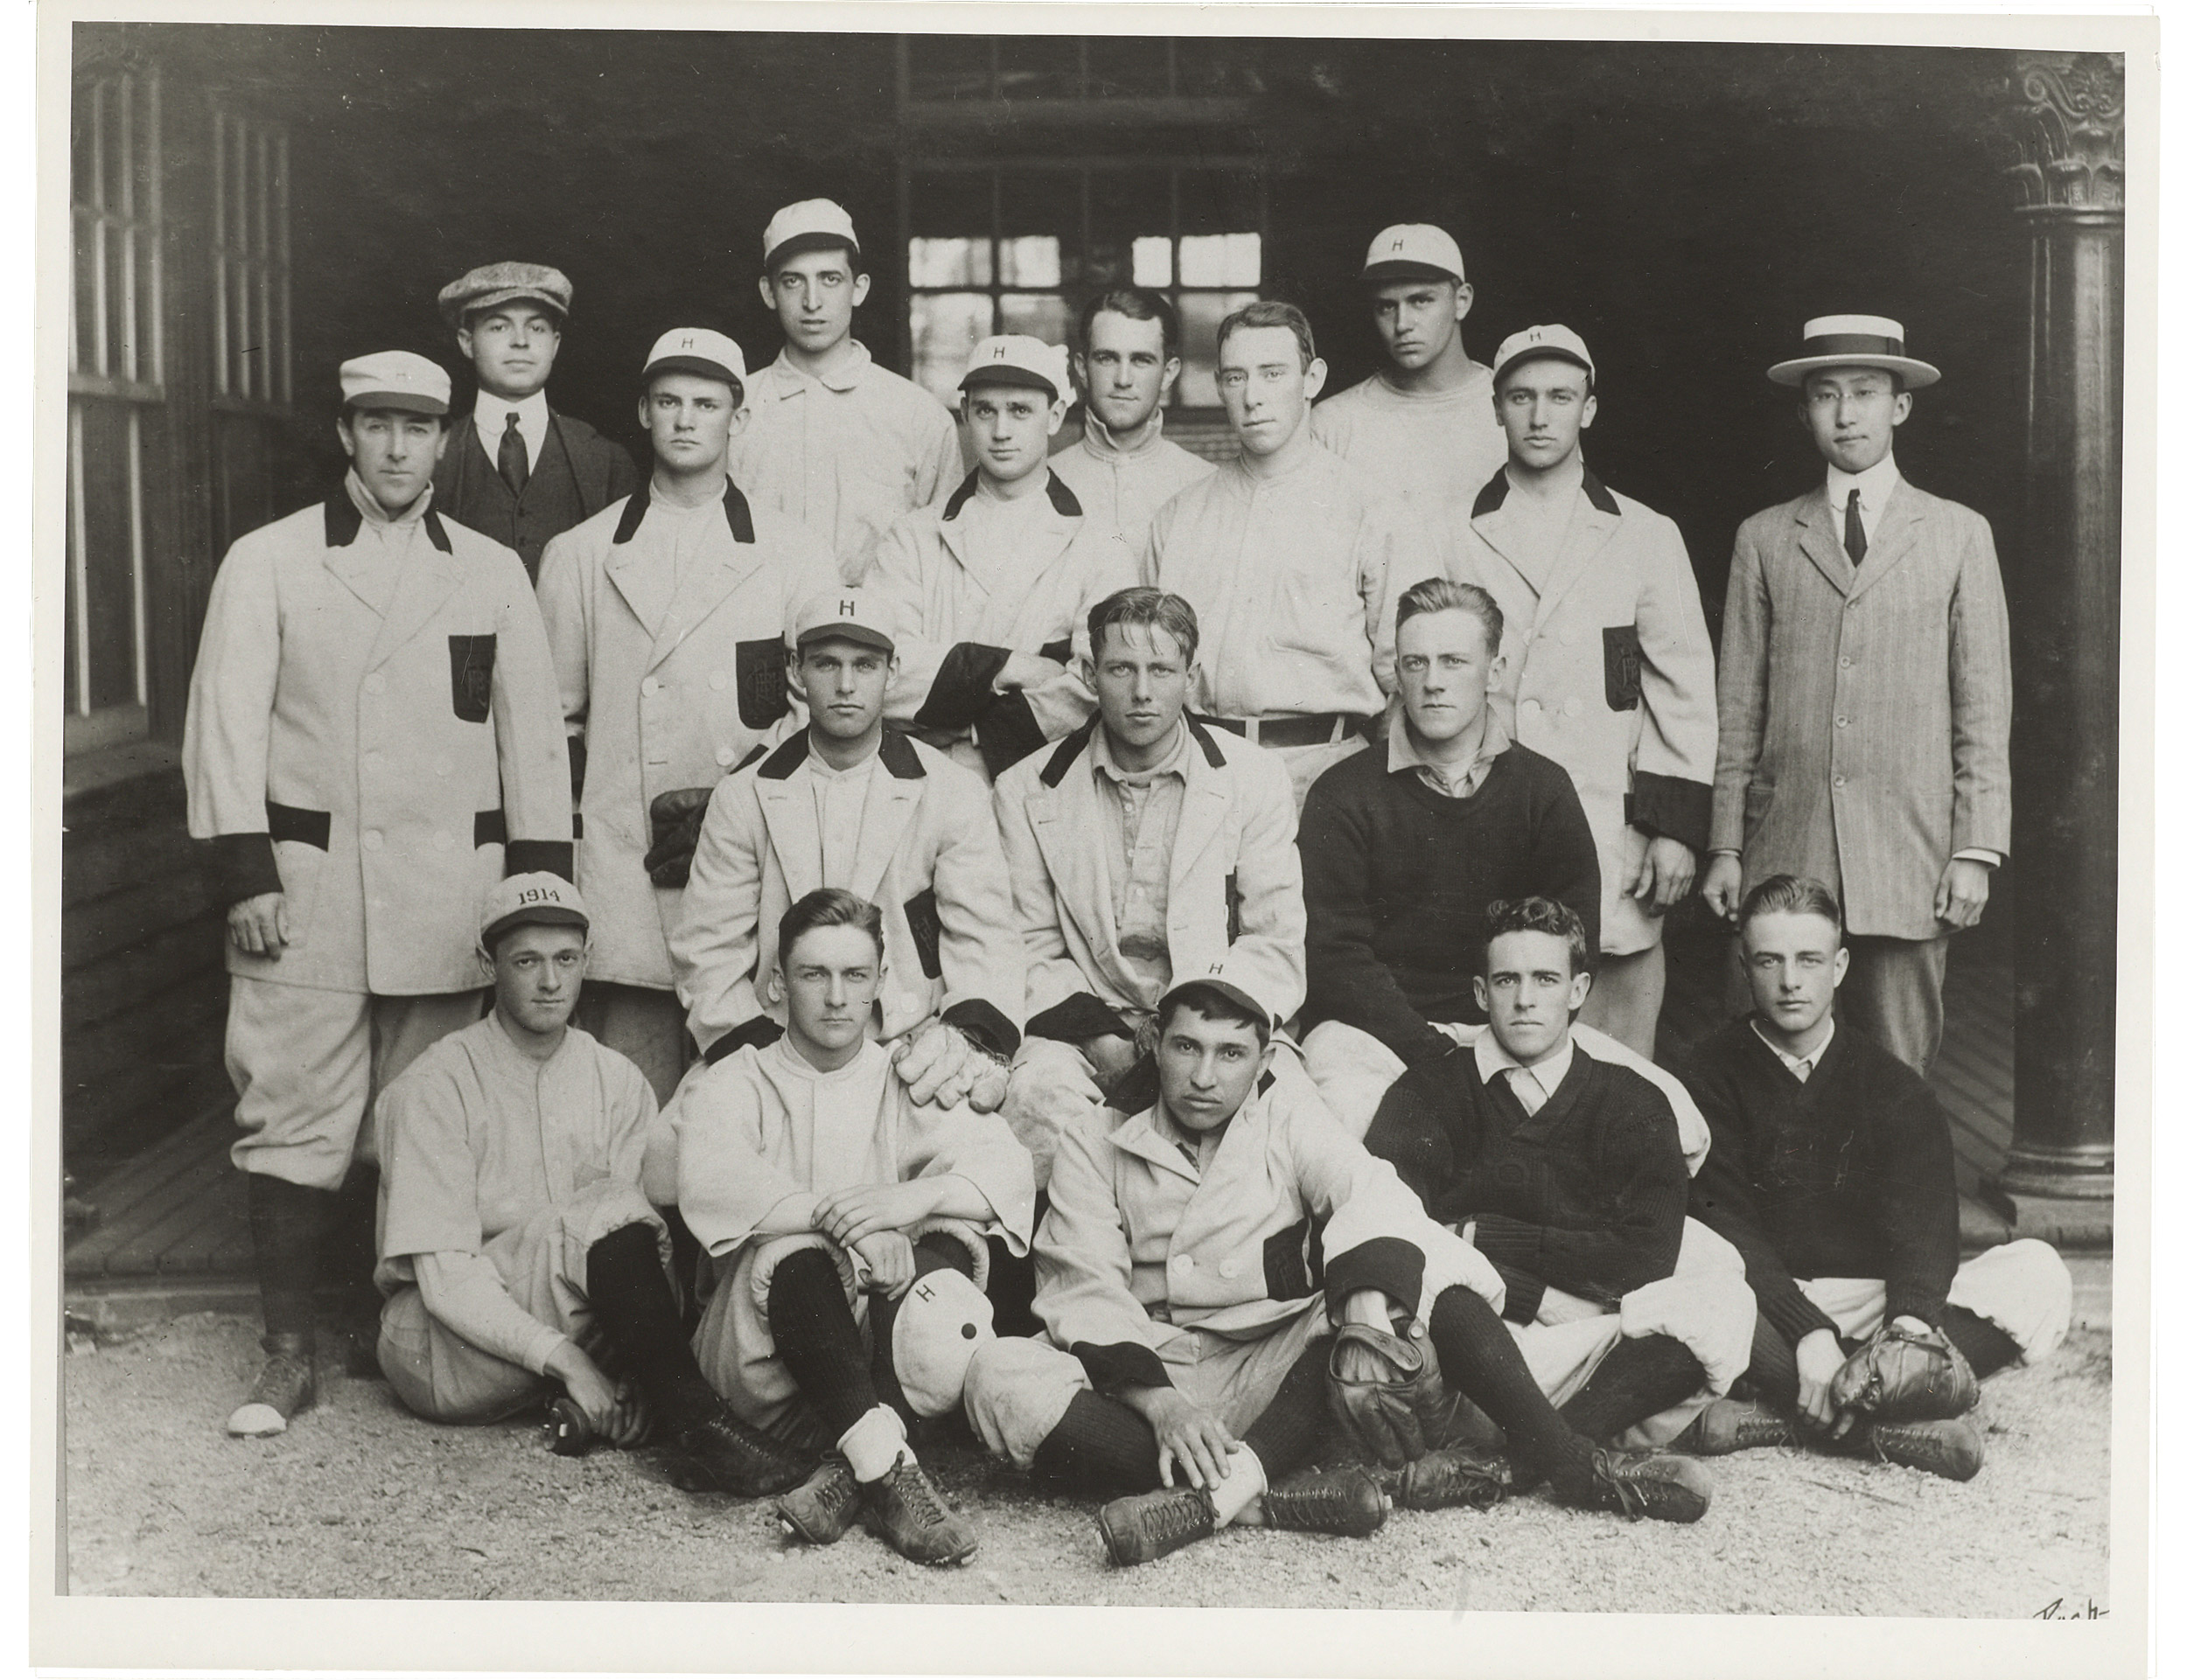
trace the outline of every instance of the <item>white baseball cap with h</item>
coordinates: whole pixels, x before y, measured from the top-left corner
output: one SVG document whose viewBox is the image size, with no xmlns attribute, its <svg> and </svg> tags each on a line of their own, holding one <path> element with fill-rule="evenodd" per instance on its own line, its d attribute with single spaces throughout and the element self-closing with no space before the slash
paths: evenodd
<svg viewBox="0 0 2187 1680">
<path fill-rule="evenodd" d="M 1044 391 L 1052 401 L 1072 401 L 1073 394 L 1067 352 L 1063 346 L 1052 346 L 1028 334 L 1005 334 L 985 337 L 975 347 L 958 387 L 961 393 L 983 385 L 1015 386 Z"/>
<path fill-rule="evenodd" d="M 1577 363 L 1592 380 L 1597 372 L 1591 356 L 1579 334 L 1562 324 L 1530 326 L 1509 336 L 1499 347 L 1492 364 L 1492 376 L 1499 383 L 1506 371 L 1537 359 L 1554 358 Z"/>
<path fill-rule="evenodd" d="M 800 653 L 810 643 L 834 638 L 849 641 L 892 653 L 895 650 L 897 628 L 895 615 L 886 600 L 857 587 L 824 589 L 810 596 L 799 610 L 794 619 L 792 645 Z"/>
<path fill-rule="evenodd" d="M 732 381 L 741 392 L 746 382 L 745 362 L 740 345 L 721 331 L 703 328 L 674 329 L 659 338 L 649 352 L 640 380 L 647 382 L 658 375 L 673 373 L 688 373 L 711 379 Z"/>
<path fill-rule="evenodd" d="M 1444 279 L 1464 282 L 1464 260 L 1454 237 L 1439 227 L 1423 224 L 1400 224 L 1383 228 L 1371 242 L 1361 275 L 1362 280 Z"/>
<path fill-rule="evenodd" d="M 771 274 L 777 262 L 810 249 L 848 247 L 855 257 L 861 250 L 850 215 L 838 204 L 828 199 L 813 199 L 782 206 L 770 220 L 763 234 L 763 267 Z"/>
</svg>

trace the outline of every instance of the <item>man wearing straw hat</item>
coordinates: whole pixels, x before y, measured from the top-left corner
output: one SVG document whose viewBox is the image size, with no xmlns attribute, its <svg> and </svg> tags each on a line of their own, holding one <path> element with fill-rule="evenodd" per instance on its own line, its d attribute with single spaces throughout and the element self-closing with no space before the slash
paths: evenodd
<svg viewBox="0 0 2187 1680">
<path fill-rule="evenodd" d="M 1769 368 L 1771 381 L 1799 389 L 1801 416 L 1827 465 L 1824 483 L 1804 496 L 1756 514 L 1738 532 L 1727 593 L 1718 685 L 1720 730 L 1705 900 L 1719 916 L 1733 916 L 1744 883 L 1784 873 L 1816 879 L 1834 893 L 1842 908 L 1851 966 L 1841 994 L 1848 1019 L 1900 1060 L 1925 1073 L 1942 1042 L 1942 987 L 1948 935 L 1979 922 L 2011 835 L 2009 751 L 2011 695 L 2007 608 L 1988 523 L 1977 512 L 1907 484 L 1892 457 L 1895 434 L 1939 369 L 1906 355 L 1901 324 L 1876 316 L 1838 315 L 1807 321 L 1801 354 Z"/>
</svg>

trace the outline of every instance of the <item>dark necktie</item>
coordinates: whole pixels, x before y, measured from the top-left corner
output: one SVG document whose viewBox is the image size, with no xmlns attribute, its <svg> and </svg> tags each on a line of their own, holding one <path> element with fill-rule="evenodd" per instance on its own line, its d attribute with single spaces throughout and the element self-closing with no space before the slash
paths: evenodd
<svg viewBox="0 0 2187 1680">
<path fill-rule="evenodd" d="M 507 414 L 505 429 L 499 442 L 497 461 L 499 471 L 514 494 L 521 496 L 529 477 L 529 462 L 525 443 L 520 429 L 518 415 L 513 410 Z"/>
<path fill-rule="evenodd" d="M 1856 568 L 1862 563 L 1868 548 L 1868 540 L 1861 516 L 1858 488 L 1849 491 L 1845 512 L 1844 547 L 1852 564 Z"/>
</svg>

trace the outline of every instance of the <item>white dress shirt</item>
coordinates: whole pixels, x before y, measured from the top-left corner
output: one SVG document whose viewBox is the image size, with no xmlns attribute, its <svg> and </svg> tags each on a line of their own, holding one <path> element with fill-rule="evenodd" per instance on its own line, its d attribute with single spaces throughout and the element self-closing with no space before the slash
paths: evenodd
<svg viewBox="0 0 2187 1680">
<path fill-rule="evenodd" d="M 549 408 L 542 389 L 514 404 L 482 389 L 477 393 L 473 413 L 473 424 L 488 460 L 499 465 L 499 451 L 509 413 L 517 415 L 519 433 L 526 447 L 528 471 L 536 469 L 549 423 Z"/>
<path fill-rule="evenodd" d="M 1803 1084 L 1806 1082 L 1834 1036 L 1834 1016 L 1826 1022 L 1825 1031 L 1820 1042 L 1805 1056 L 1798 1056 L 1789 1052 L 1762 1030 L 1758 1024 L 1749 1022 L 1756 1035 Z"/>
<path fill-rule="evenodd" d="M 1484 1031 L 1473 1046 L 1479 1077 L 1486 1086 L 1500 1075 L 1511 1073 L 1509 1087 L 1530 1116 L 1539 1112 L 1554 1096 L 1570 1070 L 1575 1047 L 1569 1031 L 1558 1049 L 1547 1058 L 1531 1065 L 1520 1063 L 1503 1048 L 1492 1031 Z"/>
<path fill-rule="evenodd" d="M 1850 492 L 1858 490 L 1862 523 L 1864 534 L 1871 544 L 1881 524 L 1883 509 L 1902 478 L 1892 454 L 1888 452 L 1874 466 L 1859 474 L 1848 473 L 1834 464 L 1827 467 L 1826 490 L 1834 529 L 1842 547 L 1845 539 L 1846 512 Z"/>
</svg>

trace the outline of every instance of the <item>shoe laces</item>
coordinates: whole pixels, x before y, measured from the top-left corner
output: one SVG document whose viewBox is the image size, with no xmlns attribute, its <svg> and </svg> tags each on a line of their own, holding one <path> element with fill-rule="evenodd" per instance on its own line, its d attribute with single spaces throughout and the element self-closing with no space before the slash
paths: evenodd
<svg viewBox="0 0 2187 1680">
<path fill-rule="evenodd" d="M 1212 1505 L 1204 1492 L 1193 1488 L 1168 1495 L 1142 1509 L 1144 1522 L 1157 1546 L 1181 1542 L 1193 1537 L 1203 1526 L 1212 1524 Z"/>
<path fill-rule="evenodd" d="M 887 1478 L 913 1522 L 923 1527 L 939 1526 L 947 1522 L 950 1515 L 941 1504 L 933 1488 L 916 1463 L 908 1463 L 901 1456 Z"/>
<path fill-rule="evenodd" d="M 1615 1467 L 1606 1449 L 1597 1448 L 1591 1461 L 1593 1473 L 1599 1485 L 1606 1486 L 1614 1497 L 1623 1514 L 1631 1519 L 1639 1520 L 1646 1515 L 1649 1490 L 1638 1478 L 1632 1477 Z"/>
<path fill-rule="evenodd" d="M 1348 1489 L 1327 1480 L 1318 1480 L 1287 1489 L 1271 1490 L 1268 1500 L 1293 1520 L 1318 1523 L 1337 1522 L 1343 1516 L 1349 1503 Z"/>
</svg>

